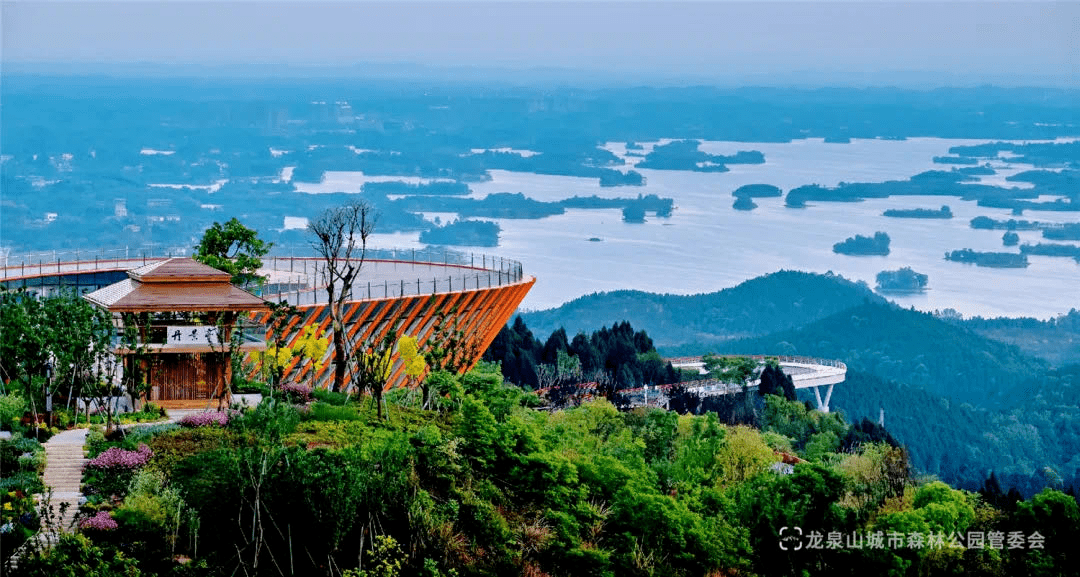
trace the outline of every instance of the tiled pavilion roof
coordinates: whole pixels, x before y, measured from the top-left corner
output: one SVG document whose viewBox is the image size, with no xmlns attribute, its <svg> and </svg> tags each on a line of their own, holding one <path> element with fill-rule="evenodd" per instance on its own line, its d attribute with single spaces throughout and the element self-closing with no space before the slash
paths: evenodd
<svg viewBox="0 0 1080 577">
<path fill-rule="evenodd" d="M 84 295 L 87 300 L 112 312 L 169 312 L 192 311 L 240 311 L 265 310 L 268 304 L 262 299 L 231 284 L 229 274 L 187 258 L 172 258 L 128 271 L 129 278 L 109 286 Z"/>
</svg>

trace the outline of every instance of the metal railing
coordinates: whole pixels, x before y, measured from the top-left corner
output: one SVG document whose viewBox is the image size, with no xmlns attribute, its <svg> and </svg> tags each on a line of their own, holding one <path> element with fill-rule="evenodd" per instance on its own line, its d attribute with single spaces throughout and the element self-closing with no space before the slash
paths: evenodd
<svg viewBox="0 0 1080 577">
<path fill-rule="evenodd" d="M 724 354 L 713 356 L 733 358 L 744 357 L 762 361 L 773 359 L 782 364 L 801 364 L 827 366 L 846 370 L 846 364 L 838 360 L 804 356 L 782 355 L 753 355 Z M 703 357 L 699 356 L 695 357 L 678 357 L 663 359 L 675 365 L 702 362 Z"/>
<path fill-rule="evenodd" d="M 487 254 L 458 252 L 445 249 L 391 249 L 368 249 L 361 271 L 350 292 L 349 300 L 367 300 L 490 288 L 520 282 L 524 277 L 522 264 L 517 261 Z M 181 252 L 123 249 L 52 251 L 14 255 L 8 254 L 0 259 L 0 281 L 130 269 L 167 258 L 186 255 Z M 268 281 L 259 286 L 245 287 L 263 298 L 279 302 L 287 301 L 294 305 L 313 305 L 327 302 L 325 289 L 326 263 L 318 256 L 274 254 L 263 258 L 263 271 L 269 273 Z"/>
<path fill-rule="evenodd" d="M 354 301 L 434 294 L 496 287 L 520 282 L 524 277 L 521 262 L 485 254 L 458 252 L 440 249 L 377 249 L 368 251 L 360 273 L 349 294 L 348 300 Z M 329 301 L 326 292 L 327 264 L 320 257 L 275 255 L 264 259 L 264 270 L 273 271 L 264 287 L 250 289 L 263 298 L 298 305 L 324 304 Z"/>
<path fill-rule="evenodd" d="M 52 274 L 70 274 L 108 269 L 132 268 L 167 258 L 183 256 L 188 256 L 186 249 L 146 248 L 136 248 L 127 247 L 116 249 L 81 249 L 61 250 L 27 253 L 0 252 L 0 280 L 32 276 L 40 276 Z"/>
</svg>

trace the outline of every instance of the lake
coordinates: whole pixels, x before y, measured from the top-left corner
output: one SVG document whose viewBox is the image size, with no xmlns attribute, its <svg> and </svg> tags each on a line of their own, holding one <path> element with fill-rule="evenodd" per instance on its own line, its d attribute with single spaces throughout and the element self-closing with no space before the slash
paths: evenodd
<svg viewBox="0 0 1080 577">
<path fill-rule="evenodd" d="M 785 143 L 705 142 L 701 148 L 713 154 L 732 154 L 740 150 L 760 150 L 767 160 L 761 165 L 731 165 L 728 173 L 640 170 L 647 179 L 645 187 L 601 188 L 595 179 L 492 171 L 492 181 L 471 184 L 475 198 L 498 192 L 521 192 L 538 200 L 557 200 L 576 195 L 622 196 L 653 193 L 675 199 L 676 210 L 670 218 L 649 217 L 644 225 L 623 223 L 620 210 L 569 210 L 565 214 L 538 220 L 496 219 L 503 228 L 497 253 L 523 262 L 526 272 L 537 276 L 537 283 L 521 306 L 526 309 L 550 308 L 591 292 L 625 289 L 681 294 L 717 291 L 757 276 L 784 269 L 834 273 L 873 285 L 877 272 L 908 266 L 929 276 L 928 292 L 890 299 L 921 310 L 952 308 L 965 315 L 1051 317 L 1080 306 L 1080 265 L 1070 258 L 1030 256 L 1028 269 L 991 269 L 944 261 L 944 252 L 964 248 L 986 251 L 1016 251 L 1001 245 L 1003 231 L 973 230 L 968 223 L 975 216 L 1010 219 L 1010 210 L 986 208 L 951 197 L 894 197 L 854 203 L 819 202 L 802 209 L 785 208 L 782 198 L 755 199 L 759 207 L 749 213 L 732 209 L 732 191 L 743 184 L 768 183 L 787 189 L 806 184 L 835 185 L 840 182 L 876 182 L 906 178 L 929 169 L 948 170 L 951 166 L 932 163 L 932 157 L 946 155 L 949 147 L 986 141 L 918 138 L 906 140 L 857 140 L 839 145 L 811 139 Z M 883 230 L 891 236 L 891 254 L 885 257 L 847 256 L 832 253 L 832 245 L 856 234 L 870 235 Z M 881 213 L 890 208 L 936 208 L 949 204 L 955 217 L 951 220 L 886 218 Z M 1079 213 L 1026 211 L 1022 219 L 1051 222 L 1078 222 Z M 1000 173 L 987 178 L 988 183 L 1000 184 L 1006 175 L 1032 168 L 1001 158 L 991 163 Z M 1039 231 L 1018 231 L 1022 242 L 1040 242 Z M 416 235 L 391 235 L 396 244 L 416 245 Z M 625 145 L 610 142 L 608 149 L 625 157 Z"/>
</svg>

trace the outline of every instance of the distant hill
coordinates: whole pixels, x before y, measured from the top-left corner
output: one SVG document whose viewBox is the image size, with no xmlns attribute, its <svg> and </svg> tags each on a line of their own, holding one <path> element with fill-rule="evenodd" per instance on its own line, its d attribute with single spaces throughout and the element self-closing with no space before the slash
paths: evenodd
<svg viewBox="0 0 1080 577">
<path fill-rule="evenodd" d="M 626 320 L 636 328 L 645 330 L 662 351 L 675 346 L 692 344 L 705 345 L 738 338 L 762 335 L 803 325 L 865 302 L 884 304 L 885 300 L 863 283 L 856 283 L 835 275 L 824 275 L 793 271 L 778 271 L 717 292 L 694 295 L 659 294 L 625 290 L 587 295 L 553 309 L 522 314 L 523 319 L 536 334 L 546 335 L 563 326 L 569 335 L 595 330 L 599 326 Z"/>
<path fill-rule="evenodd" d="M 986 337 L 1015 345 L 1028 354 L 1042 358 L 1056 366 L 1080 363 L 1080 310 L 1073 309 L 1069 313 L 1044 321 L 1031 318 L 1001 318 L 985 319 L 978 317 L 961 320 L 944 318 L 949 322 L 968 328 Z"/>
<path fill-rule="evenodd" d="M 967 489 L 977 489 L 993 469 L 1004 488 L 1014 486 L 1028 496 L 1050 483 L 1047 468 L 1060 478 L 1065 487 L 1080 483 L 1080 408 L 1076 405 L 1080 395 L 1080 364 L 1034 376 L 1022 386 L 1026 394 L 1016 399 L 1018 405 L 997 410 L 978 408 L 966 403 L 960 403 L 922 389 L 849 369 L 846 382 L 834 389 L 831 408 L 844 413 L 851 423 L 865 417 L 876 422 L 883 407 L 886 429 L 908 448 L 912 463 L 920 472 L 937 476 L 945 481 Z"/>
<path fill-rule="evenodd" d="M 1024 394 L 1022 385 L 1046 370 L 1046 362 L 1023 353 L 1018 347 L 990 339 L 926 313 L 904 309 L 888 304 L 866 303 L 813 322 L 801 327 L 760 337 L 731 341 L 715 346 L 680 347 L 679 353 L 696 354 L 710 350 L 718 352 L 745 352 L 810 355 L 843 360 L 850 369 L 922 388 L 932 393 L 960 401 L 988 407 L 1016 402 Z"/>
</svg>

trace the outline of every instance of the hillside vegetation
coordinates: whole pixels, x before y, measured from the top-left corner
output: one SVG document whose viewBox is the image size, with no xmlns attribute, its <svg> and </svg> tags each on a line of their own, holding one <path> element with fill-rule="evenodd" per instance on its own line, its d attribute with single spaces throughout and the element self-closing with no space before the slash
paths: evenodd
<svg viewBox="0 0 1080 577">
<path fill-rule="evenodd" d="M 1022 353 L 1017 347 L 988 339 L 964 328 L 947 323 L 930 314 L 881 304 L 863 304 L 797 328 L 765 336 L 728 342 L 716 347 L 717 352 L 728 352 L 808 355 L 843 360 L 849 368 L 922 388 L 930 392 L 957 400 L 983 406 L 995 406 L 1015 401 L 1021 385 L 1047 368 L 1045 362 Z M 705 352 L 702 348 L 682 347 L 683 352 Z"/>
<path fill-rule="evenodd" d="M 999 493 L 975 494 L 912 478 L 903 448 L 874 439 L 834 414 L 821 414 L 774 395 L 764 400 L 761 429 L 721 424 L 714 415 L 695 416 L 655 409 L 621 412 L 602 399 L 562 411 L 536 411 L 537 398 L 505 384 L 493 364 L 462 376 L 436 372 L 429 378 L 442 394 L 435 410 L 419 410 L 415 398 L 402 391 L 390 396 L 387 421 L 376 417 L 367 400 L 320 392 L 314 402 L 276 392 L 255 409 L 142 430 L 112 442 L 96 431 L 87 435 L 91 460 L 84 477 L 90 497 L 79 532 L 61 536 L 51 549 L 22 556 L 16 575 L 57 575 L 77 566 L 81 575 L 322 575 L 369 576 L 532 575 L 536 576 L 935 575 L 959 573 L 1064 575 L 1074 559 L 1072 545 L 1080 536 L 1077 501 L 1061 491 L 1045 490 L 1027 501 L 1001 501 Z M 968 533 L 1021 535 L 1024 547 L 975 546 Z M 863 540 L 899 531 L 905 541 L 885 547 L 861 546 Z M 831 534 L 857 538 L 860 545 L 825 546 Z M 962 540 L 949 547 L 953 533 Z"/>
<path fill-rule="evenodd" d="M 523 313 L 523 319 L 537 334 L 546 335 L 561 327 L 570 335 L 591 330 L 608 323 L 626 321 L 647 332 L 661 350 L 678 345 L 706 345 L 735 338 L 765 334 L 803 325 L 867 301 L 880 303 L 885 301 L 864 284 L 852 282 L 835 275 L 823 275 L 794 271 L 778 271 L 717 292 L 689 296 L 628 291 L 616 291 L 583 296 L 554 309 Z"/>
</svg>

